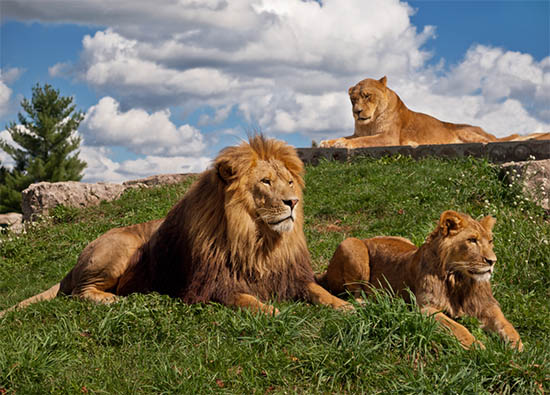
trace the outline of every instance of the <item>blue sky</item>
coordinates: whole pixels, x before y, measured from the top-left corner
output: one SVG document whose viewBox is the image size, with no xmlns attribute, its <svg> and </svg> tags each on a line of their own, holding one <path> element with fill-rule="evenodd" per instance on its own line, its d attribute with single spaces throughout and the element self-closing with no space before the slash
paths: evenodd
<svg viewBox="0 0 550 395">
<path fill-rule="evenodd" d="M 411 18 L 411 22 L 415 25 L 421 27 L 428 25 L 436 26 L 436 38 L 427 43 L 426 47 L 434 51 L 436 60 L 442 58 L 451 65 L 460 62 L 467 50 L 475 43 L 505 48 L 510 51 L 517 51 L 530 54 L 539 61 L 550 55 L 550 1 L 466 1 L 427 0 L 423 1 L 412 1 L 408 3 L 418 11 Z"/>
<path fill-rule="evenodd" d="M 34 83 L 50 83 L 64 95 L 74 96 L 78 108 L 87 115 L 78 132 L 84 139 L 80 156 L 88 162 L 84 180 L 117 182 L 158 173 L 201 171 L 223 146 L 237 143 L 255 128 L 297 146 L 309 146 L 312 141 L 352 134 L 354 128 L 346 89 L 362 79 L 388 76 L 388 83 L 413 110 L 430 113 L 443 120 L 475 124 L 496 135 L 550 131 L 550 1 L 456 1 L 332 0 L 319 3 L 294 0 L 233 0 L 173 1 L 43 0 L 39 1 L 1 0 L 0 7 L 2 18 L 0 42 L 0 137 L 7 139 L 5 124 L 16 119 L 22 97 L 29 97 Z M 0 150 L 0 161 L 9 165 L 11 159 Z"/>
</svg>

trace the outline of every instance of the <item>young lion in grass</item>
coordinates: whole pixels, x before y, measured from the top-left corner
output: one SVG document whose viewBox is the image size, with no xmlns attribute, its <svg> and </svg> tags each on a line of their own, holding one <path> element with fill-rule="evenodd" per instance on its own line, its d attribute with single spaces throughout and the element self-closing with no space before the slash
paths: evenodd
<svg viewBox="0 0 550 395">
<path fill-rule="evenodd" d="M 479 319 L 486 330 L 494 331 L 520 351 L 523 347 L 519 334 L 505 317 L 492 293 L 490 279 L 497 259 L 493 251 L 492 229 L 496 220 L 489 215 L 478 222 L 467 215 L 453 211 L 444 211 L 436 228 L 427 238 L 426 242 L 419 248 L 405 238 L 384 236 L 363 240 L 348 238 L 338 246 L 325 273 L 318 277 L 318 282 L 336 295 L 348 291 L 357 296 L 363 291 L 370 293 L 372 288 L 390 288 L 408 300 L 410 290 L 415 296 L 421 311 L 433 317 L 454 334 L 465 349 L 475 343 L 484 347 L 465 327 L 448 317 L 473 316 Z"/>
</svg>

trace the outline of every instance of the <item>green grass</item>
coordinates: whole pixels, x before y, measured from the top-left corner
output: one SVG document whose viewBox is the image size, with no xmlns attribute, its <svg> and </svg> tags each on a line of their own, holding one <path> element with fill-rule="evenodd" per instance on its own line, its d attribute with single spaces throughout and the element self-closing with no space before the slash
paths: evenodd
<svg viewBox="0 0 550 395">
<path fill-rule="evenodd" d="M 548 214 L 522 197 L 519 187 L 500 180 L 496 168 L 484 161 L 468 159 L 453 160 L 386 158 L 379 160 L 362 159 L 349 163 L 326 162 L 306 169 L 305 230 L 316 271 L 323 271 L 338 243 L 348 236 L 364 238 L 380 234 L 405 236 L 419 245 L 433 228 L 441 212 L 450 208 L 478 217 L 492 213 L 496 218 L 495 245 L 498 261 L 492 287 L 505 315 L 518 328 L 526 349 L 522 354 L 509 349 L 496 335 L 484 333 L 472 317 L 461 320 L 486 346 L 487 350 L 462 350 L 457 341 L 411 306 L 382 292 L 350 314 L 301 303 L 279 303 L 280 316 L 266 317 L 213 304 L 189 306 L 162 295 L 133 295 L 107 307 L 69 298 L 60 298 L 8 314 L 0 322 L 0 393 L 291 393 L 539 393 L 550 391 L 550 227 Z M 19 237 L 0 235 L 0 310 L 57 283 L 74 264 L 83 246 L 108 229 L 163 216 L 189 186 L 189 182 L 179 186 L 129 191 L 120 200 L 84 210 L 57 208 L 51 221 L 38 224 Z"/>
</svg>

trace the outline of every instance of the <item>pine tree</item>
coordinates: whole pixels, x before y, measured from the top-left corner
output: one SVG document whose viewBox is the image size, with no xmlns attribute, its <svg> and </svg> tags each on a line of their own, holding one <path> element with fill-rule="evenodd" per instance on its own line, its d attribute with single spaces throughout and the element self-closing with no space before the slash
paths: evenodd
<svg viewBox="0 0 550 395">
<path fill-rule="evenodd" d="M 72 97 L 66 97 L 60 96 L 59 92 L 46 83 L 42 88 L 38 83 L 32 90 L 32 98 L 30 103 L 26 98 L 22 100 L 21 105 L 26 114 L 18 113 L 19 124 L 12 122 L 7 126 L 7 130 L 17 146 L 12 146 L 0 138 L 0 148 L 12 157 L 15 162 L 13 169 L 4 175 L 4 179 L 0 187 L 0 212 L 13 211 L 20 211 L 21 196 L 20 192 L 31 184 L 42 181 L 52 182 L 73 180 L 78 181 L 82 178 L 82 171 L 87 164 L 78 158 L 78 150 L 81 140 L 75 133 L 84 117 L 83 113 L 75 110 Z"/>
</svg>

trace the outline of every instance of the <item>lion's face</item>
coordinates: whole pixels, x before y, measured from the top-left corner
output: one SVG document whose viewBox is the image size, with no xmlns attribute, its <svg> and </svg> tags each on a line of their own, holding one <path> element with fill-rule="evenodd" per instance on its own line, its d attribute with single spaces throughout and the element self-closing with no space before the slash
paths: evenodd
<svg viewBox="0 0 550 395">
<path fill-rule="evenodd" d="M 301 196 L 299 188 L 291 174 L 279 160 L 260 160 L 252 171 L 250 176 L 248 188 L 251 192 L 255 213 L 258 220 L 262 222 L 274 231 L 278 233 L 287 232 L 292 230 L 296 221 L 297 209 Z"/>
<path fill-rule="evenodd" d="M 459 272 L 478 281 L 489 281 L 493 272 L 497 258 L 493 250 L 493 244 L 492 229 L 495 222 L 494 218 L 490 216 L 485 217 L 479 222 L 465 215 L 450 211 L 447 211 L 442 214 L 440 221 L 440 230 L 443 236 L 442 249 L 442 257 L 444 260 L 447 271 L 452 272 Z"/>
<path fill-rule="evenodd" d="M 349 89 L 348 93 L 352 104 L 352 111 L 355 122 L 360 125 L 365 125 L 371 123 L 380 113 L 384 111 L 387 106 L 386 87 L 386 77 L 379 80 L 369 79 L 365 79 Z"/>
<path fill-rule="evenodd" d="M 285 237 L 285 243 L 301 242 L 304 238 L 302 229 L 303 217 L 301 206 L 303 179 L 303 165 L 294 148 L 279 140 L 267 139 L 260 135 L 251 139 L 249 144 L 244 143 L 236 147 L 229 147 L 223 150 L 216 160 L 215 170 L 217 170 L 216 181 L 221 179 L 225 197 L 225 213 L 228 223 L 228 239 L 235 243 L 246 239 L 253 244 L 260 240 L 270 243 L 277 240 L 282 233 L 290 232 L 297 237 Z"/>
</svg>

